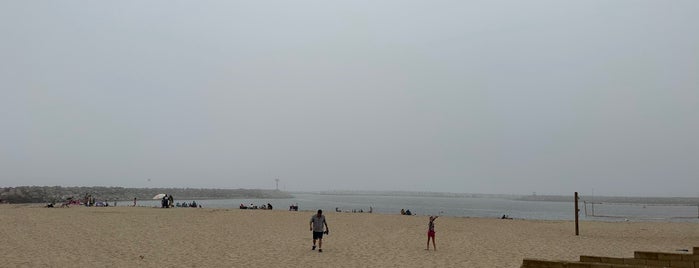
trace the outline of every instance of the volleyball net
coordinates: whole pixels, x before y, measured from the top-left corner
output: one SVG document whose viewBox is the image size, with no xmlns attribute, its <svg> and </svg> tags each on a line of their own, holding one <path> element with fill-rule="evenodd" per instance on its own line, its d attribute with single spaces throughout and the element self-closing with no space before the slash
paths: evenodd
<svg viewBox="0 0 699 268">
<path fill-rule="evenodd" d="M 629 203 L 615 203 L 603 202 L 583 201 L 585 217 L 621 218 L 628 219 L 653 219 L 657 220 L 670 219 L 695 219 L 699 218 L 699 204 L 651 204 Z"/>
</svg>

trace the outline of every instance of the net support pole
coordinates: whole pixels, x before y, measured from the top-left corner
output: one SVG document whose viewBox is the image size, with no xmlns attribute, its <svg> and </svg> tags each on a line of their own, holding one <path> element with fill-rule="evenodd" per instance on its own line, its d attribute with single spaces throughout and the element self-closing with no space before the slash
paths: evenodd
<svg viewBox="0 0 699 268">
<path fill-rule="evenodd" d="M 580 211 L 578 207 L 578 192 L 575 192 L 574 194 L 574 198 L 575 216 L 575 235 L 578 236 L 579 236 L 579 211 Z"/>
</svg>

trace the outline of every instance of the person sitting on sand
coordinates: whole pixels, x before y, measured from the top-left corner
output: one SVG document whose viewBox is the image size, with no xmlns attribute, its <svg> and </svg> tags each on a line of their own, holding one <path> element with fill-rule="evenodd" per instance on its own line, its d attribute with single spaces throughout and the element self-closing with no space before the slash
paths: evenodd
<svg viewBox="0 0 699 268">
<path fill-rule="evenodd" d="M 426 250 L 429 250 L 429 243 L 431 237 L 432 241 L 432 242 L 434 250 L 436 251 L 435 239 L 434 222 L 438 217 L 439 216 L 431 216 L 429 217 L 428 230 L 428 234 L 427 232 L 428 237 L 427 242 L 427 246 Z"/>
</svg>

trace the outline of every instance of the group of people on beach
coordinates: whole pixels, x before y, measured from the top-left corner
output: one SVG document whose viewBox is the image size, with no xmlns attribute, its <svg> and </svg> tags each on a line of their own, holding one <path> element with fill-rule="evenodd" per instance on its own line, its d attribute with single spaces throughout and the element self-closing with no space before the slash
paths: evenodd
<svg viewBox="0 0 699 268">
<path fill-rule="evenodd" d="M 196 202 L 196 201 L 189 202 L 191 203 L 184 202 L 180 204 L 179 202 L 174 206 L 179 207 L 183 207 L 197 208 L 197 207 L 201 208 L 201 205 L 198 205 Z"/>
<path fill-rule="evenodd" d="M 358 209 L 346 210 L 344 211 L 342 210 L 338 207 L 336 207 L 335 210 L 335 212 L 345 212 L 360 213 L 364 213 L 364 210 L 362 209 Z M 373 213 L 373 208 L 374 207 L 370 206 L 368 212 L 369 213 Z"/>
<path fill-rule="evenodd" d="M 117 202 L 118 201 L 114 200 L 112 205 L 106 200 L 102 201 L 96 200 L 91 194 L 86 194 L 84 198 L 77 198 L 69 197 L 64 201 L 60 203 L 60 207 L 70 207 L 70 205 L 83 205 L 87 207 L 102 207 L 117 206 Z M 202 206 L 195 201 L 189 203 L 185 202 L 173 204 L 175 198 L 171 195 L 165 195 L 161 200 L 161 208 L 186 207 L 201 208 Z M 57 206 L 57 204 L 53 202 L 45 204 L 45 207 L 52 208 Z M 134 197 L 133 202 L 131 206 L 136 207 L 138 198 Z M 268 204 L 270 210 L 272 206 Z"/>
<path fill-rule="evenodd" d="M 270 203 L 264 204 L 260 206 L 255 205 L 251 203 L 249 206 L 247 206 L 241 203 L 239 207 L 241 209 L 257 209 L 268 210 L 272 210 L 273 208 L 273 207 Z"/>
<path fill-rule="evenodd" d="M 329 235 L 329 228 L 325 216 L 323 215 L 323 211 L 319 209 L 316 214 L 313 215 L 310 220 L 310 231 L 312 232 L 312 236 L 313 242 L 311 250 L 316 250 L 316 245 L 317 243 L 318 252 L 322 252 L 322 240 L 324 235 Z M 440 216 L 430 216 L 429 218 L 427 234 L 427 241 L 426 250 L 430 251 L 429 250 L 430 240 L 432 241 L 433 250 L 437 251 L 436 250 L 436 246 L 435 237 L 436 234 L 434 221 Z"/>
<path fill-rule="evenodd" d="M 84 205 L 89 207 L 94 205 L 95 203 L 95 198 L 90 194 L 86 193 L 84 198 L 83 201 Z"/>
<path fill-rule="evenodd" d="M 289 210 L 290 211 L 298 211 L 299 209 L 298 203 L 294 204 L 291 204 Z"/>
<path fill-rule="evenodd" d="M 162 197 L 161 204 L 161 208 L 169 208 L 174 207 L 174 198 L 172 195 L 168 195 L 166 194 Z"/>
<path fill-rule="evenodd" d="M 70 207 L 70 205 L 83 205 L 87 207 L 109 207 L 110 205 L 107 200 L 97 200 L 95 197 L 88 193 L 87 192 L 83 198 L 79 198 L 69 197 L 65 199 L 65 201 L 60 202 L 60 207 L 63 208 Z M 52 208 L 57 206 L 56 202 L 49 202 L 44 206 L 48 208 Z M 117 205 L 117 201 L 114 199 L 113 207 Z"/>
</svg>

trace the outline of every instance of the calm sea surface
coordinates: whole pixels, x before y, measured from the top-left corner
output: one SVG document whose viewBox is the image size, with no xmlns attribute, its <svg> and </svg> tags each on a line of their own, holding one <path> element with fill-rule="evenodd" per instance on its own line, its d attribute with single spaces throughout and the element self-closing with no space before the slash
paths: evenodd
<svg viewBox="0 0 699 268">
<path fill-rule="evenodd" d="M 276 209 L 287 210 L 291 204 L 298 204 L 300 210 L 314 211 L 320 209 L 334 212 L 336 208 L 344 212 L 349 212 L 363 210 L 366 214 L 371 206 L 374 213 L 391 214 L 399 214 L 401 209 L 409 209 L 414 215 L 440 215 L 462 217 L 498 218 L 504 215 L 517 219 L 560 220 L 573 220 L 575 216 L 573 202 L 522 201 L 498 198 L 431 197 L 413 196 L 342 195 L 300 194 L 293 194 L 295 198 L 285 199 L 239 199 L 195 200 L 198 204 L 208 208 L 238 208 L 240 204 L 248 205 L 252 204 L 260 206 L 269 203 Z M 595 215 L 610 216 L 615 217 L 599 217 L 585 216 L 585 206 L 580 202 L 580 220 L 628 221 L 648 221 L 650 220 L 699 222 L 699 208 L 695 206 L 654 206 L 632 205 L 595 205 Z M 153 200 L 139 201 L 138 206 L 159 206 L 159 201 Z M 175 196 L 175 202 L 190 202 L 194 200 L 179 200 Z M 120 206 L 129 205 L 128 201 L 119 202 Z M 588 203 L 588 215 L 592 214 L 591 207 Z"/>
</svg>

